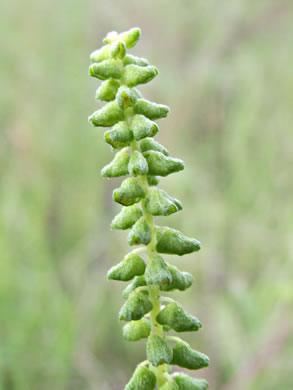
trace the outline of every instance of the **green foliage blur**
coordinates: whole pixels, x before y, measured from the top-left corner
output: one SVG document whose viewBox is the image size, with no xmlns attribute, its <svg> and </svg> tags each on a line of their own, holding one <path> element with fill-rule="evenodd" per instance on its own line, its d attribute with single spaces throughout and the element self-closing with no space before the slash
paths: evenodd
<svg viewBox="0 0 293 390">
<path fill-rule="evenodd" d="M 293 85 L 292 68 L 293 2 L 282 0 L 179 0 L 120 1 L 106 0 L 44 0 L 4 1 L 0 5 L 1 55 L 0 76 L 0 390 L 118 390 L 123 388 L 138 362 L 145 359 L 145 342 L 131 343 L 123 341 L 117 314 L 122 303 L 122 284 L 106 280 L 106 271 L 128 252 L 127 233 L 109 231 L 110 222 L 120 208 L 112 202 L 112 191 L 121 180 L 108 181 L 100 177 L 100 170 L 114 156 L 103 140 L 103 130 L 89 125 L 86 118 L 99 106 L 94 97 L 99 81 L 88 77 L 89 53 L 101 45 L 103 36 L 110 30 L 122 31 L 135 26 L 143 28 L 141 40 L 131 53 L 148 58 L 161 72 L 153 82 L 140 88 L 146 98 L 172 107 L 168 118 L 160 121 L 160 131 L 156 138 L 169 149 L 171 155 L 185 160 L 186 170 L 161 180 L 161 187 L 183 202 L 184 210 L 168 219 L 158 218 L 158 223 L 174 227 L 202 241 L 202 251 L 182 258 L 167 256 L 168 261 L 195 275 L 195 283 L 187 292 L 171 294 L 203 322 L 203 329 L 186 337 L 193 347 L 210 356 L 211 366 L 193 375 L 209 379 L 211 390 L 293 390 L 292 302 L 293 156 Z"/>
</svg>

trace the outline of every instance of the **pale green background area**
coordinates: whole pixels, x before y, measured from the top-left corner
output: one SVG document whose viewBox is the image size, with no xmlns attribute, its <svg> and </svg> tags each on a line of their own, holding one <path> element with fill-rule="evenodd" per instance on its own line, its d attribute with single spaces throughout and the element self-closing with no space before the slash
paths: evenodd
<svg viewBox="0 0 293 390">
<path fill-rule="evenodd" d="M 209 379 L 211 390 L 293 390 L 292 284 L 293 224 L 292 180 L 293 164 L 293 82 L 292 67 L 293 1 L 271 0 L 172 0 L 133 1 L 51 0 L 3 1 L 0 7 L 1 50 L 0 79 L 0 390 L 121 390 L 138 362 L 145 359 L 145 342 L 130 344 L 123 341 L 118 317 L 123 287 L 121 283 L 107 281 L 105 277 L 108 268 L 119 261 L 128 250 L 126 232 L 110 232 L 109 223 L 120 208 L 111 201 L 111 193 L 121 180 L 105 181 L 98 173 L 112 158 L 111 149 L 103 142 L 103 129 L 91 127 L 86 118 L 99 106 L 94 97 L 99 81 L 88 77 L 89 53 L 100 46 L 104 34 L 113 29 L 121 31 L 137 25 L 142 28 L 141 40 L 131 53 L 145 57 L 161 71 L 155 81 L 140 88 L 146 98 L 171 106 L 171 111 L 167 119 L 159 121 L 160 129 L 157 139 L 168 148 L 172 156 L 185 159 L 186 169 L 161 181 L 161 187 L 183 201 L 184 211 L 157 222 L 177 228 L 202 241 L 202 251 L 185 257 L 165 256 L 168 261 L 195 275 L 195 284 L 187 292 L 172 294 L 191 312 L 200 318 L 204 326 L 198 333 L 183 336 L 195 348 L 209 355 L 211 366 L 192 375 Z"/>
</svg>

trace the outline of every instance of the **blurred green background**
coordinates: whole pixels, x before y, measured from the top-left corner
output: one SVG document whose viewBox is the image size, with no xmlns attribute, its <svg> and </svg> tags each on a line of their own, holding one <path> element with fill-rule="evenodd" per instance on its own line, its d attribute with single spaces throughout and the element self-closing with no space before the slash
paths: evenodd
<svg viewBox="0 0 293 390">
<path fill-rule="evenodd" d="M 122 284 L 107 281 L 105 275 L 109 267 L 119 261 L 128 250 L 127 233 L 109 231 L 110 221 L 120 208 L 111 201 L 111 192 L 121 180 L 103 181 L 99 171 L 114 156 L 103 140 L 103 129 L 91 127 L 86 118 L 100 105 L 93 98 L 99 82 L 88 77 L 89 53 L 100 46 L 103 36 L 110 30 L 122 31 L 135 26 L 142 27 L 142 37 L 133 54 L 145 57 L 159 68 L 160 74 L 153 82 L 140 88 L 145 98 L 171 106 L 169 117 L 159 122 L 160 130 L 157 139 L 169 149 L 171 155 L 185 160 L 186 170 L 161 181 L 162 188 L 183 201 L 184 211 L 159 222 L 181 229 L 186 234 L 200 239 L 203 247 L 200 253 L 180 258 L 168 256 L 168 261 L 195 275 L 195 284 L 187 292 L 172 294 L 203 322 L 204 329 L 187 337 L 188 342 L 211 357 L 211 367 L 193 375 L 208 378 L 211 390 L 293 390 L 293 344 L 292 333 L 293 311 L 292 253 L 293 205 L 292 199 L 293 145 L 293 83 L 292 70 L 293 2 L 278 0 L 179 0 L 122 1 L 104 0 L 46 0 L 3 1 L 0 7 L 1 50 L 0 79 L 0 390 L 118 390 L 123 388 L 137 363 L 145 358 L 145 342 L 132 344 L 123 341 L 117 313 L 122 303 Z"/>
</svg>

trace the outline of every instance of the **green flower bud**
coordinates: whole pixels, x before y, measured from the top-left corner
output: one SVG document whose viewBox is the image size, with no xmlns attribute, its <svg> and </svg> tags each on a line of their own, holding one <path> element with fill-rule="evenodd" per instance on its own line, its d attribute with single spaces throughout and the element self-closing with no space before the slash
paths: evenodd
<svg viewBox="0 0 293 390">
<path fill-rule="evenodd" d="M 96 92 L 96 98 L 97 100 L 106 101 L 111 101 L 115 99 L 117 91 L 118 91 L 120 84 L 119 80 L 110 79 L 103 82 Z"/>
<path fill-rule="evenodd" d="M 126 287 L 122 293 L 122 297 L 125 299 L 127 299 L 133 290 L 134 291 L 137 287 L 146 286 L 146 282 L 144 276 L 145 275 L 141 275 L 134 278 L 132 282 Z"/>
<path fill-rule="evenodd" d="M 205 355 L 199 352 L 192 349 L 189 344 L 183 341 L 179 341 L 181 342 L 177 342 L 173 348 L 173 358 L 171 364 L 175 365 L 192 370 L 200 369 L 209 366 L 209 358 Z"/>
<path fill-rule="evenodd" d="M 151 326 L 150 321 L 144 318 L 140 320 L 136 321 L 132 321 L 124 325 L 123 330 L 123 336 L 125 340 L 130 341 L 137 341 L 141 339 L 146 338 L 150 335 L 151 331 Z"/>
<path fill-rule="evenodd" d="M 111 129 L 104 133 L 105 141 L 113 147 L 117 149 L 120 149 L 124 147 L 129 145 L 133 140 L 133 134 L 131 130 L 129 128 L 126 122 L 119 122 Z"/>
<path fill-rule="evenodd" d="M 119 313 L 119 319 L 128 321 L 135 320 L 139 320 L 152 310 L 153 306 L 147 295 L 143 292 L 139 292 L 133 291 L 129 296 L 127 300 L 122 307 Z"/>
<path fill-rule="evenodd" d="M 148 263 L 145 272 L 145 279 L 148 285 L 152 285 L 156 284 L 161 285 L 167 284 L 172 282 L 172 277 L 168 269 L 168 267 L 164 260 L 161 256 L 157 255 L 153 255 L 151 259 Z"/>
<path fill-rule="evenodd" d="M 110 52 L 110 46 L 108 45 L 101 47 L 100 49 L 96 50 L 90 54 L 90 60 L 93 62 L 98 63 L 103 61 L 109 58 Z"/>
<path fill-rule="evenodd" d="M 175 158 L 168 157 L 161 153 L 153 150 L 149 150 L 149 151 L 142 153 L 146 159 L 148 163 L 149 169 L 149 174 L 154 175 L 162 176 L 166 176 L 172 173 L 180 171 L 184 169 L 184 164 L 182 160 Z"/>
<path fill-rule="evenodd" d="M 145 205 L 148 212 L 154 216 L 167 216 L 182 209 L 182 205 L 178 200 L 171 197 L 164 191 L 160 189 L 155 188 L 150 190 L 146 198 Z"/>
<path fill-rule="evenodd" d="M 89 74 L 93 77 L 95 77 L 101 80 L 106 80 L 111 78 L 118 79 L 121 77 L 121 67 L 117 61 L 113 59 L 108 59 L 99 63 L 95 63 L 90 66 L 89 69 Z"/>
<path fill-rule="evenodd" d="M 179 388 L 176 382 L 172 380 L 169 380 L 169 381 L 165 383 L 161 388 L 160 386 L 160 390 L 179 390 Z"/>
<path fill-rule="evenodd" d="M 122 73 L 121 82 L 129 87 L 133 87 L 139 84 L 145 84 L 152 80 L 158 73 L 158 71 L 156 67 L 151 65 L 142 67 L 137 65 L 131 64 L 125 67 Z"/>
<path fill-rule="evenodd" d="M 128 242 L 130 246 L 142 244 L 147 245 L 151 242 L 152 238 L 152 231 L 145 217 L 141 217 L 133 226 L 128 236 Z"/>
<path fill-rule="evenodd" d="M 110 269 L 106 277 L 110 280 L 128 281 L 132 279 L 136 276 L 139 276 L 144 274 L 146 266 L 144 260 L 135 253 L 131 252 L 132 253 L 127 254 L 121 262 Z"/>
<path fill-rule="evenodd" d="M 89 121 L 91 121 L 94 126 L 107 127 L 109 127 L 124 119 L 124 115 L 123 110 L 121 110 L 115 101 L 114 101 L 107 104 L 103 107 L 95 112 L 89 117 Z"/>
<path fill-rule="evenodd" d="M 161 290 L 164 291 L 171 291 L 175 289 L 177 289 L 181 291 L 185 290 L 191 286 L 193 281 L 193 277 L 190 273 L 186 272 L 181 272 L 177 267 L 170 265 L 168 265 L 168 269 L 172 277 L 172 282 L 161 286 Z"/>
<path fill-rule="evenodd" d="M 121 211 L 113 220 L 111 224 L 111 228 L 113 229 L 117 229 L 124 230 L 131 228 L 139 218 L 143 215 L 142 211 L 138 205 L 132 205 L 134 206 L 123 207 Z"/>
<path fill-rule="evenodd" d="M 140 28 L 136 27 L 137 28 L 132 28 L 129 30 L 120 34 L 119 35 L 118 37 L 119 39 L 124 41 L 128 49 L 134 46 L 135 46 L 139 39 L 140 38 L 141 30 Z"/>
<path fill-rule="evenodd" d="M 124 42 L 120 40 L 116 40 L 118 41 L 113 42 L 111 46 L 110 47 L 109 53 L 111 57 L 116 58 L 122 59 L 125 57 L 126 53 L 126 46 Z"/>
<path fill-rule="evenodd" d="M 135 115 L 133 118 L 130 126 L 136 140 L 141 140 L 142 138 L 154 136 L 159 130 L 158 126 L 155 122 L 151 121 L 147 118 L 142 115 Z"/>
<path fill-rule="evenodd" d="M 162 325 L 168 325 L 177 332 L 196 331 L 202 327 L 200 321 L 195 317 L 185 312 L 181 305 L 175 302 L 173 303 L 169 303 L 164 309 L 160 311 L 156 318 L 157 322 Z"/>
<path fill-rule="evenodd" d="M 172 349 L 168 344 L 165 339 L 165 338 L 158 335 L 151 335 L 148 339 L 146 348 L 148 361 L 154 366 L 156 367 L 160 365 L 165 363 L 169 364 L 171 362 L 172 358 Z"/>
<path fill-rule="evenodd" d="M 113 194 L 113 198 L 116 202 L 121 204 L 125 206 L 129 206 L 134 204 L 138 202 L 145 197 L 145 192 L 143 188 L 141 186 L 136 178 L 126 178 L 122 183 L 120 187 L 114 190 Z"/>
<path fill-rule="evenodd" d="M 142 152 L 147 152 L 145 151 L 153 150 L 161 153 L 167 156 L 169 155 L 168 150 L 163 146 L 157 142 L 152 138 L 145 138 L 140 141 L 140 148 Z"/>
<path fill-rule="evenodd" d="M 133 105 L 137 99 L 137 97 L 136 93 L 132 88 L 128 88 L 128 87 L 123 86 L 119 88 L 116 98 L 118 104 L 121 109 L 125 109 Z"/>
<path fill-rule="evenodd" d="M 154 390 L 156 386 L 156 376 L 150 369 L 143 365 L 139 365 L 136 369 L 132 377 L 129 382 L 124 389 L 125 390 Z"/>
<path fill-rule="evenodd" d="M 126 55 L 123 60 L 123 65 L 126 66 L 132 64 L 144 67 L 144 66 L 148 66 L 149 64 L 148 60 L 147 60 L 144 58 L 137 57 L 132 55 Z"/>
<path fill-rule="evenodd" d="M 176 382 L 179 387 L 179 390 L 206 390 L 208 387 L 208 383 L 206 380 L 193 378 L 183 373 L 175 373 L 177 374 L 173 374 L 173 376 Z"/>
<path fill-rule="evenodd" d="M 160 181 L 159 178 L 159 177 L 151 175 L 147 175 L 147 179 L 148 183 L 150 186 L 154 186 L 158 185 Z"/>
<path fill-rule="evenodd" d="M 160 227 L 156 232 L 156 236 L 157 240 L 156 249 L 159 253 L 176 254 L 180 256 L 186 254 L 194 252 L 200 250 L 200 242 L 195 239 L 184 236 L 180 231 L 167 227 Z"/>
<path fill-rule="evenodd" d="M 121 151 L 117 152 L 113 160 L 107 165 L 102 169 L 101 174 L 104 177 L 109 178 L 123 176 L 128 174 L 128 165 L 130 158 L 129 154 L 125 151 Z"/>
<path fill-rule="evenodd" d="M 138 151 L 134 151 L 131 156 L 130 159 L 128 167 L 129 173 L 133 176 L 143 175 L 147 174 L 148 170 L 148 165 L 146 160 L 142 154 Z"/>
<path fill-rule="evenodd" d="M 141 114 L 147 117 L 152 120 L 163 118 L 165 118 L 170 110 L 168 106 L 151 102 L 147 100 L 143 99 L 139 99 L 136 104 L 134 108 L 134 109 L 137 114 Z M 122 79 L 124 76 L 123 74 Z"/>
</svg>

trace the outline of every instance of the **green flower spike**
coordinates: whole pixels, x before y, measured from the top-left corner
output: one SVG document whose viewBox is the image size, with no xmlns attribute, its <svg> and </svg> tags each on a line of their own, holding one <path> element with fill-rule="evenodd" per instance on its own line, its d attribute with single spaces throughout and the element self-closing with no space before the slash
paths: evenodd
<svg viewBox="0 0 293 390">
<path fill-rule="evenodd" d="M 185 312 L 181 305 L 170 298 L 160 296 L 161 292 L 176 290 L 183 291 L 192 286 L 193 278 L 190 273 L 181 271 L 174 265 L 167 263 L 158 253 L 182 255 L 198 251 L 201 245 L 196 239 L 188 237 L 179 231 L 165 226 L 161 227 L 155 225 L 154 216 L 168 216 L 183 209 L 181 202 L 155 186 L 159 185 L 160 178 L 184 170 L 183 160 L 169 156 L 168 150 L 152 138 L 159 132 L 159 125 L 154 121 L 168 116 L 169 109 L 166 105 L 154 103 L 144 98 L 136 86 L 147 83 L 158 75 L 158 70 L 145 59 L 130 54 L 126 51 L 135 46 L 140 36 L 140 28 L 133 28 L 120 34 L 114 31 L 107 34 L 103 41 L 104 45 L 89 56 L 92 62 L 89 69 L 89 75 L 102 82 L 96 93 L 96 98 L 107 103 L 88 118 L 95 127 L 109 127 L 104 133 L 105 142 L 116 152 L 114 159 L 102 169 L 102 177 L 111 178 L 129 175 L 113 193 L 113 200 L 122 206 L 121 211 L 112 219 L 111 229 L 129 230 L 128 240 L 129 246 L 138 245 L 142 246 L 127 254 L 120 263 L 112 267 L 108 273 L 108 279 L 129 282 L 122 294 L 125 301 L 119 312 L 119 319 L 127 322 L 123 327 L 123 337 L 129 341 L 138 341 L 147 338 L 146 347 L 147 360 L 137 366 L 130 380 L 123 390 L 206 390 L 208 385 L 205 380 L 192 378 L 182 373 L 171 374 L 173 365 L 195 370 L 208 366 L 209 360 L 207 356 L 194 350 L 180 338 L 164 336 L 170 329 L 177 332 L 198 331 L 202 325 L 197 318 Z M 167 306 L 162 306 L 160 302 L 167 302 Z"/>
</svg>

